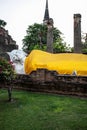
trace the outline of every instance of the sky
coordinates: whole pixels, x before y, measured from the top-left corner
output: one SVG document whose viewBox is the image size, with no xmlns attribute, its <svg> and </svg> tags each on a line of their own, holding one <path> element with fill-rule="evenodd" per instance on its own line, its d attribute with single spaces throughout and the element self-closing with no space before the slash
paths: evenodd
<svg viewBox="0 0 87 130">
<path fill-rule="evenodd" d="M 5 29 L 9 31 L 9 33 L 16 42 L 16 43 L 19 47 L 20 50 L 22 47 L 22 40 L 26 35 L 26 31 L 28 27 L 29 26 L 34 24 L 35 23 L 39 23 L 39 24 L 43 23 L 44 14 L 45 10 L 46 0 L 0 0 L 0 19 L 1 19 L 7 22 Z M 54 27 L 55 27 L 60 30 L 63 34 L 63 36 L 62 36 L 64 40 L 68 45 L 69 43 L 72 48 L 73 44 L 73 15 L 78 13 L 81 14 L 82 18 L 81 19 L 81 30 L 84 34 L 87 33 L 87 0 L 48 0 L 48 5 L 50 18 L 53 18 L 54 22 Z"/>
</svg>

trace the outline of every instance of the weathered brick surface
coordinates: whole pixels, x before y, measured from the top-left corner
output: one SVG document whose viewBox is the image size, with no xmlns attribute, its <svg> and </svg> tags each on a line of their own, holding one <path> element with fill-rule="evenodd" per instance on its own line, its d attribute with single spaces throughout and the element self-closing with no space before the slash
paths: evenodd
<svg viewBox="0 0 87 130">
<path fill-rule="evenodd" d="M 18 49 L 18 44 L 17 46 L 15 39 L 14 41 L 12 37 L 11 36 L 11 34 L 10 36 L 8 30 L 6 30 L 2 27 L 0 27 L 0 55 L 2 53 L 9 52 L 15 49 Z M 4 55 L 3 54 L 3 56 L 4 56 Z"/>
<path fill-rule="evenodd" d="M 56 73 L 58 72 L 53 71 L 49 71 L 45 69 L 38 69 L 38 70 L 33 72 L 29 75 L 17 75 L 17 77 L 15 81 L 14 82 L 14 88 L 19 89 L 27 90 L 31 91 L 42 92 L 54 93 L 59 94 L 65 94 L 72 95 L 83 96 L 87 97 L 87 77 L 85 76 L 80 76 L 64 75 L 60 75 Z M 1 87 L 1 83 L 0 85 Z"/>
</svg>

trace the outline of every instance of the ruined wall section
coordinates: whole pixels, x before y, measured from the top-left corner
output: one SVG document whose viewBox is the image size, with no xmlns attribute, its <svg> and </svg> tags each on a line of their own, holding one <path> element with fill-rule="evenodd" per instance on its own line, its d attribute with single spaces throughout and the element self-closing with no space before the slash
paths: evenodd
<svg viewBox="0 0 87 130">
<path fill-rule="evenodd" d="M 13 50 L 14 49 L 18 49 L 18 45 L 16 45 L 16 41 L 12 39 L 12 38 L 9 34 L 7 30 L 6 30 L 2 27 L 0 27 L 0 53 L 1 53 L 9 51 L 9 52 Z"/>
<path fill-rule="evenodd" d="M 60 75 L 55 71 L 50 71 L 46 69 L 37 69 L 37 71 L 33 71 L 30 75 L 26 75 L 22 74 L 17 75 L 16 79 L 13 81 L 11 85 L 13 84 L 13 89 L 26 90 L 33 92 L 42 92 L 56 94 L 70 95 L 81 96 L 87 97 L 87 76 L 82 76 L 66 75 Z M 1 83 L 0 86 L 1 88 Z"/>
</svg>

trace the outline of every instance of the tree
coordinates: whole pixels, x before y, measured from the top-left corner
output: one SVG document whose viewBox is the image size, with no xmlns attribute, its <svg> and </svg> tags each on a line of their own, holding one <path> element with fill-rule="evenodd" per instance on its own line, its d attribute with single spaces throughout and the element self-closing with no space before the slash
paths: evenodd
<svg viewBox="0 0 87 130">
<path fill-rule="evenodd" d="M 82 53 L 83 53 L 87 54 L 87 33 L 83 33 L 82 36 Z M 84 36 L 84 34 L 85 34 L 85 35 Z"/>
<path fill-rule="evenodd" d="M 8 91 L 9 101 L 13 100 L 12 99 L 12 83 L 11 85 L 12 81 L 13 80 L 14 80 L 16 75 L 13 67 L 11 62 L 10 62 L 5 59 L 0 57 L 0 83 L 3 83 L 3 86 L 6 84 L 8 88 Z"/>
<path fill-rule="evenodd" d="M 47 36 L 47 26 L 42 24 L 38 24 L 36 23 L 28 27 L 28 29 L 26 31 L 27 35 L 24 37 L 23 42 L 23 48 L 22 48 L 23 50 L 28 52 L 34 49 L 37 49 L 46 50 Z M 62 52 L 60 51 L 64 52 L 68 50 L 65 50 L 69 47 L 66 46 L 66 44 L 61 36 L 62 34 L 57 28 L 53 27 L 53 50 L 56 54 L 56 52 Z"/>
<path fill-rule="evenodd" d="M 5 27 L 7 23 L 3 20 L 0 19 L 0 27 Z"/>
</svg>

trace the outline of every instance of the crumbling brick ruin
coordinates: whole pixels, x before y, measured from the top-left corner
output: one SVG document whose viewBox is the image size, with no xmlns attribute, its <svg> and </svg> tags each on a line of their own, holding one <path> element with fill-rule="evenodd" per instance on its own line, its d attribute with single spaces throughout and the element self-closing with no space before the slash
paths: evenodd
<svg viewBox="0 0 87 130">
<path fill-rule="evenodd" d="M 2 27 L 0 27 L 0 56 L 5 58 L 8 59 L 9 59 L 9 56 L 5 53 L 8 52 L 9 52 L 15 49 L 18 49 L 18 45 L 16 45 L 16 40 L 15 42 L 9 34 L 7 30 L 6 30 Z"/>
<path fill-rule="evenodd" d="M 82 76 L 66 75 L 60 75 L 55 71 L 50 71 L 46 69 L 36 69 L 38 70 L 34 71 L 29 75 L 18 74 L 16 78 L 12 83 L 11 85 L 13 85 L 13 89 L 24 90 L 30 91 L 33 92 L 42 92 L 55 94 L 72 95 L 78 96 L 87 97 L 87 78 L 86 76 Z M 0 88 L 3 88 L 4 84 L 0 83 Z"/>
<path fill-rule="evenodd" d="M 6 31 L 3 27 L 0 27 L 0 53 L 3 52 L 12 51 L 14 49 L 18 49 L 18 45 L 16 45 L 16 40 L 15 42 L 9 34 L 7 29 Z"/>
<path fill-rule="evenodd" d="M 79 14 L 74 14 L 74 53 L 82 53 L 82 49 L 81 38 L 81 15 Z"/>
</svg>

